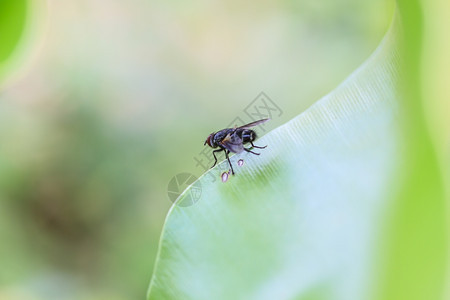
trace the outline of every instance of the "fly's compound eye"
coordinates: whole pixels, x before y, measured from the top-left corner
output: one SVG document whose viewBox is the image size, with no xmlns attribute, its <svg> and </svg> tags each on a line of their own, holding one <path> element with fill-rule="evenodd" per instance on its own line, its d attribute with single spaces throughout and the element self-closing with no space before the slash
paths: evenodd
<svg viewBox="0 0 450 300">
<path fill-rule="evenodd" d="M 211 147 L 213 147 L 212 142 L 212 138 L 214 134 L 215 133 L 213 133 L 209 135 L 206 140 L 204 144 L 205 146 L 206 144 L 209 145 Z"/>
</svg>

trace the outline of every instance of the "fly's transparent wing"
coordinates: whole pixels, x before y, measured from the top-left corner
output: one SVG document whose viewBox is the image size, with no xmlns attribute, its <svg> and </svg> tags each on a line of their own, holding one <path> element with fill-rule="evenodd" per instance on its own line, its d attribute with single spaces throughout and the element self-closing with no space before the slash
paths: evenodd
<svg viewBox="0 0 450 300">
<path fill-rule="evenodd" d="M 237 128 L 250 128 L 261 124 L 266 122 L 270 120 L 269 118 L 265 118 L 267 119 L 263 119 L 249 123 L 239 127 Z"/>
<path fill-rule="evenodd" d="M 220 143 L 220 144 L 228 150 L 235 153 L 240 153 L 245 150 L 244 149 L 243 142 L 241 138 L 233 131 L 233 132 L 228 134 Z"/>
</svg>

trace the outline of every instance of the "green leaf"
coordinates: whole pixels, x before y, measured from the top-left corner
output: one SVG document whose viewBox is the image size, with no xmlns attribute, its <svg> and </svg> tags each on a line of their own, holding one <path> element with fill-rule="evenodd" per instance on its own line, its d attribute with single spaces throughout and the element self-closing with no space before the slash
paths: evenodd
<svg viewBox="0 0 450 300">
<path fill-rule="evenodd" d="M 258 157 L 247 153 L 233 156 L 232 160 L 237 174 L 224 183 L 220 179 L 220 169 L 227 169 L 226 161 L 202 176 L 196 184 L 202 191 L 200 199 L 189 207 L 194 196 L 188 187 L 168 213 L 161 240 L 156 265 L 149 289 L 148 299 L 365 299 L 370 293 L 375 270 L 376 239 L 392 190 L 397 168 L 400 161 L 398 138 L 398 107 L 396 85 L 398 74 L 397 52 L 395 42 L 396 34 L 394 26 L 371 57 L 342 84 L 302 114 L 258 140 L 258 145 L 268 145 Z M 237 167 L 238 158 L 246 162 L 242 167 Z"/>
<path fill-rule="evenodd" d="M 27 1 L 23 0 L 16 0 L 12 1 L 2 0 L 0 4 L 0 64 L 4 62 L 10 56 L 17 45 L 23 32 L 25 23 L 26 15 L 26 7 Z"/>
</svg>

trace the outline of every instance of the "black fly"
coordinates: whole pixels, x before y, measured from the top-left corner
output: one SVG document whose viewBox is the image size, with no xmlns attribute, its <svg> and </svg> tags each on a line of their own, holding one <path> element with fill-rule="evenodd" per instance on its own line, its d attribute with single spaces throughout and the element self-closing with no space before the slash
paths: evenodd
<svg viewBox="0 0 450 300">
<path fill-rule="evenodd" d="M 213 151 L 213 155 L 215 160 L 213 167 L 217 164 L 217 158 L 215 153 L 219 152 L 224 151 L 229 164 L 231 169 L 232 175 L 234 175 L 234 171 L 229 158 L 229 152 L 240 153 L 244 151 L 257 155 L 260 155 L 260 153 L 256 153 L 247 148 L 244 147 L 244 144 L 250 143 L 253 148 L 265 149 L 267 146 L 262 147 L 256 146 L 252 143 L 257 137 L 256 132 L 248 128 L 250 128 L 259 125 L 269 120 L 270 119 L 262 119 L 239 127 L 231 128 L 227 128 L 219 131 L 215 133 L 211 133 L 207 138 L 204 145 L 208 144 L 210 147 L 215 148 L 219 147 L 220 149 Z"/>
</svg>

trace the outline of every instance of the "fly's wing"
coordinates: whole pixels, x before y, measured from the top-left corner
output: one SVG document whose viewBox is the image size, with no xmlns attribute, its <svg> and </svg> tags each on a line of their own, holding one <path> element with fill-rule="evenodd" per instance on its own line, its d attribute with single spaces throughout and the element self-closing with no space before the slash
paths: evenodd
<svg viewBox="0 0 450 300">
<path fill-rule="evenodd" d="M 249 128 L 250 128 L 261 124 L 266 122 L 270 120 L 269 118 L 265 118 L 267 119 L 263 119 L 249 123 L 245 125 L 238 127 L 239 128 L 244 128 L 242 129 Z"/>
<path fill-rule="evenodd" d="M 233 131 L 225 136 L 225 137 L 220 143 L 223 147 L 232 152 L 236 153 L 240 153 L 244 151 L 244 148 L 242 139 Z"/>
</svg>

